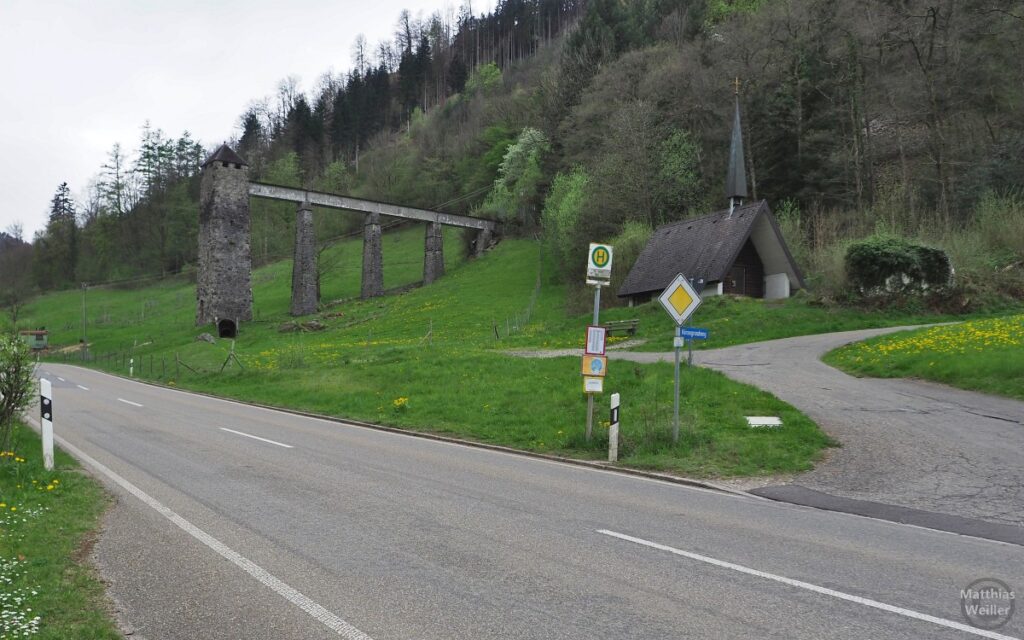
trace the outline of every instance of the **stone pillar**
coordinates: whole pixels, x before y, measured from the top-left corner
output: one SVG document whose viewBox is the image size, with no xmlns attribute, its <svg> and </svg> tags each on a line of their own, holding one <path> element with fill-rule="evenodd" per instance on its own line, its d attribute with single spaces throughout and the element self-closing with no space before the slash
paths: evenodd
<svg viewBox="0 0 1024 640">
<path fill-rule="evenodd" d="M 479 258 L 490 246 L 493 240 L 493 233 L 491 229 L 486 228 L 481 230 L 477 233 L 474 251 L 474 256 Z"/>
<path fill-rule="evenodd" d="M 377 297 L 383 294 L 382 231 L 379 213 L 369 213 L 365 215 L 361 298 L 365 299 Z"/>
<path fill-rule="evenodd" d="M 296 216 L 295 240 L 292 281 L 291 316 L 301 316 L 315 313 L 318 307 L 317 284 L 317 263 L 316 244 L 312 206 L 307 202 L 299 205 Z"/>
<path fill-rule="evenodd" d="M 240 322 L 252 319 L 250 224 L 248 167 L 244 160 L 226 145 L 222 146 L 203 163 L 201 179 L 198 242 L 197 299 L 196 325 L 203 325 L 216 322 L 224 325 L 225 330 L 236 331 Z"/>
<path fill-rule="evenodd" d="M 436 222 L 431 222 L 426 224 L 423 281 L 424 285 L 431 284 L 445 274 L 443 250 L 443 228 L 441 224 Z"/>
</svg>

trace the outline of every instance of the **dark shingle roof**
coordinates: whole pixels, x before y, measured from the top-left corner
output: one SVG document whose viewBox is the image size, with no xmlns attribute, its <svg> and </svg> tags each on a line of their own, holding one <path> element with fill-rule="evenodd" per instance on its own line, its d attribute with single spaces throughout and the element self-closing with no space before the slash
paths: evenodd
<svg viewBox="0 0 1024 640">
<path fill-rule="evenodd" d="M 753 224 L 762 213 L 770 214 L 765 200 L 736 207 L 732 214 L 725 210 L 701 217 L 663 225 L 656 229 L 617 293 L 621 297 L 662 290 L 681 272 L 688 278 L 704 278 L 705 282 L 719 281 L 725 277 L 750 234 Z"/>
<path fill-rule="evenodd" d="M 247 162 L 226 144 L 222 144 L 218 149 L 205 160 L 202 166 L 205 167 L 211 163 L 216 162 L 225 162 L 231 164 L 236 164 L 248 166 Z"/>
</svg>

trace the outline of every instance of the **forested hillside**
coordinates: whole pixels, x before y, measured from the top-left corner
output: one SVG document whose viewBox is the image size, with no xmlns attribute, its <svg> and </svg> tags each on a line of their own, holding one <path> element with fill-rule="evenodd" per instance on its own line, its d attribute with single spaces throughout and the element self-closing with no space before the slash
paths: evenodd
<svg viewBox="0 0 1024 640">
<path fill-rule="evenodd" d="M 542 235 L 563 279 L 576 280 L 582 245 L 593 239 L 617 244 L 616 272 L 621 279 L 655 225 L 724 207 L 725 168 L 735 94 L 742 109 L 751 195 L 772 204 L 817 296 L 837 299 L 843 292 L 842 250 L 853 239 L 879 233 L 912 237 L 947 250 L 958 272 L 957 297 L 966 306 L 982 299 L 1024 295 L 1024 64 L 1024 2 L 1005 0 L 843 0 L 502 0 L 492 14 L 477 16 L 465 5 L 457 17 L 400 15 L 393 40 L 372 45 L 361 38 L 354 43 L 352 69 L 303 87 L 293 77 L 281 81 L 277 94 L 251 103 L 230 136 L 257 179 L 502 219 L 509 234 Z M 75 203 L 63 184 L 52 204 L 49 225 L 35 240 L 32 286 L 42 289 L 185 270 L 195 261 L 199 147 L 187 132 L 174 140 L 147 123 L 136 156 L 115 145 L 96 180 Z M 290 254 L 293 210 L 287 206 L 253 202 L 253 249 L 257 264 Z M 337 216 L 317 218 L 323 239 L 350 231 L 359 220 Z"/>
</svg>

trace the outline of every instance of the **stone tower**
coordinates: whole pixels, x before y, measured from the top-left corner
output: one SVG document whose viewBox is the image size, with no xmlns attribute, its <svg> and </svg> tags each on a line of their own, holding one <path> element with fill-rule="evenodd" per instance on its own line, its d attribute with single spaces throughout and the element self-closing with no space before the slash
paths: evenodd
<svg viewBox="0 0 1024 640">
<path fill-rule="evenodd" d="M 196 325 L 215 323 L 220 337 L 234 337 L 241 322 L 252 320 L 250 224 L 248 181 L 248 165 L 241 157 L 225 144 L 215 151 L 202 165 L 199 224 Z"/>
</svg>

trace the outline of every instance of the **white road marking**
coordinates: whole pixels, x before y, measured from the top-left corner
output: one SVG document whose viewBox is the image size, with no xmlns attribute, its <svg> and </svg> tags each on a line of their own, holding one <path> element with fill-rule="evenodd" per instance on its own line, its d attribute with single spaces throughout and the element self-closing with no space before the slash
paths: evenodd
<svg viewBox="0 0 1024 640">
<path fill-rule="evenodd" d="M 221 430 L 242 436 L 261 441 L 276 445 L 281 447 L 288 448 L 294 448 L 293 446 L 272 440 L 253 435 L 238 431 L 226 428 L 220 428 Z"/>
<path fill-rule="evenodd" d="M 63 378 L 58 376 L 58 380 L 62 382 L 66 382 L 67 381 Z"/>
<path fill-rule="evenodd" d="M 59 436 L 55 436 L 55 440 L 66 450 L 107 477 L 190 535 L 320 622 L 346 640 L 372 640 L 372 638 L 344 620 L 271 574 L 255 563 L 236 552 L 217 539 L 197 527 L 101 463 L 91 457 Z"/>
<path fill-rule="evenodd" d="M 669 546 L 624 534 L 602 529 L 598 533 L 670 553 L 693 560 L 799 588 L 840 599 L 953 629 L 977 636 L 999 640 L 1020 640 L 1020 639 L 922 613 L 801 581 L 754 569 L 737 564 L 682 550 Z"/>
<path fill-rule="evenodd" d="M 77 385 L 78 388 L 85 391 L 89 391 L 89 388 L 86 387 L 81 385 Z"/>
<path fill-rule="evenodd" d="M 706 493 L 721 497 L 761 502 L 788 507 L 797 506 L 769 500 L 756 495 L 682 484 L 659 479 L 620 473 L 613 471 L 554 460 L 529 456 L 524 456 L 521 452 L 484 448 L 463 443 L 419 437 L 414 433 L 405 433 L 374 428 L 348 422 L 344 418 L 330 419 L 306 415 L 281 408 L 271 408 L 199 393 L 194 393 L 189 390 L 175 389 L 109 374 L 102 371 L 86 369 L 89 373 L 101 374 L 111 378 L 115 381 L 131 383 L 145 387 L 149 390 L 187 396 L 216 403 L 230 404 L 247 409 L 270 413 L 280 417 L 289 417 L 316 421 L 335 427 L 339 425 L 351 428 L 405 439 L 414 438 L 427 443 L 464 448 L 476 452 L 486 452 L 524 460 L 528 460 L 586 473 L 595 473 L 607 475 L 620 480 L 629 480 L 660 484 L 671 488 Z M 900 523 L 875 519 L 876 522 L 900 526 Z M 829 512 L 844 515 L 856 515 L 839 512 Z"/>
<path fill-rule="evenodd" d="M 118 398 L 118 401 L 132 406 L 139 407 L 144 407 L 141 404 L 130 401 L 120 398 Z"/>
</svg>

